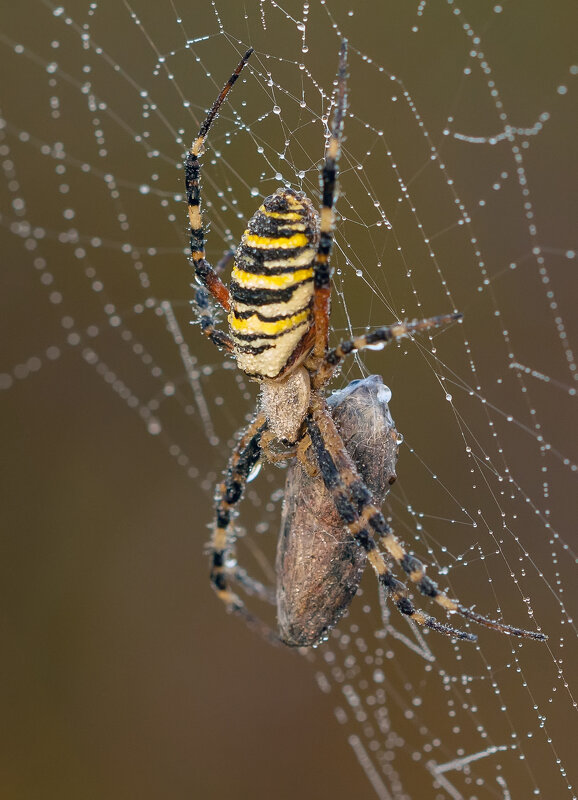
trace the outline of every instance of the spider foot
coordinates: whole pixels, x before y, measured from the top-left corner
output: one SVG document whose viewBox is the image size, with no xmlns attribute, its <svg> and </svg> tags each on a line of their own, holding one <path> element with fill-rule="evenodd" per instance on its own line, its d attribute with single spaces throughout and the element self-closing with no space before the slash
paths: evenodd
<svg viewBox="0 0 578 800">
<path fill-rule="evenodd" d="M 539 632 L 526 630 L 490 619 L 460 604 L 456 604 L 455 613 L 459 613 L 463 617 L 484 626 L 498 631 L 504 634 L 522 638 L 529 638 L 540 641 L 545 641 L 549 638 L 546 634 Z"/>
<path fill-rule="evenodd" d="M 379 582 L 386 595 L 391 596 L 400 613 L 412 619 L 421 626 L 429 628 L 439 633 L 462 640 L 477 641 L 477 635 L 453 627 L 447 624 L 439 622 L 436 618 L 426 614 L 415 606 L 409 596 L 407 588 L 403 583 L 395 578 L 391 572 L 388 570 L 379 576 Z"/>
<path fill-rule="evenodd" d="M 490 619 L 464 606 L 457 599 L 452 599 L 445 594 L 432 579 L 425 574 L 426 568 L 422 562 L 410 553 L 406 552 L 391 530 L 380 538 L 388 552 L 400 565 L 421 594 L 432 600 L 450 614 L 456 613 L 466 619 L 505 634 L 523 638 L 530 638 L 541 641 L 547 640 L 547 635 L 537 632 L 533 632 Z"/>
</svg>

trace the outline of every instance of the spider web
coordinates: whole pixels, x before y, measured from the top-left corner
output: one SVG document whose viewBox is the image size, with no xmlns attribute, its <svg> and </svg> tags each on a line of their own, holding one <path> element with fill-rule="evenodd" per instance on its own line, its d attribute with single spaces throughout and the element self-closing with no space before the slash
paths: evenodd
<svg viewBox="0 0 578 800">
<path fill-rule="evenodd" d="M 576 216 L 575 10 L 569 3 L 552 10 L 529 3 L 368 3 L 354 9 L 335 2 L 134 2 L 109 6 L 77 0 L 65 7 L 36 0 L 6 8 L 0 49 L 3 71 L 0 153 L 4 178 L 0 223 L 3 251 L 2 342 L 4 566 L 3 578 L 5 741 L 2 788 L 7 797 L 242 797 L 519 798 L 574 798 L 576 718 L 575 527 L 576 462 L 575 247 L 570 223 Z M 214 126 L 203 163 L 203 196 L 211 262 L 237 241 L 260 199 L 286 182 L 316 198 L 340 39 L 350 40 L 349 108 L 341 164 L 332 324 L 334 341 L 390 321 L 461 310 L 464 324 L 348 361 L 334 388 L 362 375 L 381 373 L 393 392 L 391 412 L 405 439 L 386 511 L 397 533 L 450 593 L 489 616 L 549 634 L 548 643 L 520 642 L 480 628 L 476 646 L 417 630 L 379 602 L 373 576 L 367 573 L 349 614 L 326 644 L 305 656 L 267 645 L 226 615 L 210 592 L 202 550 L 208 535 L 212 493 L 238 429 L 254 408 L 256 389 L 191 328 L 181 156 L 222 83 L 249 44 L 257 50 Z M 270 578 L 285 473 L 269 466 L 250 485 L 241 518 L 240 560 L 252 573 Z"/>
</svg>

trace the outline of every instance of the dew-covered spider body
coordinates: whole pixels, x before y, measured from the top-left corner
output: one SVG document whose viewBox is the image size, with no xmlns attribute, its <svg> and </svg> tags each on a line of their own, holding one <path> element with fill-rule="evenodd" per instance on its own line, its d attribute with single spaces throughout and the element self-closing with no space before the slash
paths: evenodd
<svg viewBox="0 0 578 800">
<path fill-rule="evenodd" d="M 215 497 L 216 518 L 211 539 L 211 584 L 229 611 L 234 612 L 271 639 L 280 640 L 252 615 L 230 585 L 233 581 L 268 598 L 272 594 L 245 574 L 235 561 L 233 517 L 248 478 L 262 456 L 272 461 L 298 459 L 309 472 L 311 460 L 342 524 L 342 531 L 365 555 L 376 574 L 382 590 L 392 599 L 400 612 L 421 625 L 451 636 L 473 640 L 475 635 L 450 626 L 416 608 L 405 585 L 394 576 L 392 567 L 397 564 L 420 593 L 450 612 L 508 634 L 539 639 L 547 637 L 490 620 L 447 596 L 426 574 L 426 567 L 403 547 L 379 509 L 379 501 L 363 479 L 338 430 L 325 397 L 325 387 L 346 355 L 371 347 L 381 347 L 410 334 L 443 326 L 462 318 L 457 312 L 412 322 L 397 322 L 329 348 L 331 276 L 330 257 L 333 239 L 336 180 L 346 102 L 347 44 L 341 44 L 335 109 L 321 174 L 323 188 L 319 215 L 306 195 L 286 187 L 269 196 L 251 219 L 236 252 L 229 288 L 205 258 L 205 234 L 201 212 L 200 161 L 208 131 L 227 95 L 253 52 L 249 49 L 215 101 L 187 155 L 185 166 L 191 253 L 197 283 L 193 303 L 202 331 L 210 340 L 237 360 L 238 367 L 261 384 L 260 406 L 252 423 L 241 433 Z M 328 628 L 339 615 L 339 602 L 321 598 L 316 621 Z M 215 323 L 214 302 L 228 313 L 229 332 L 220 331 Z M 282 556 L 281 580 L 295 584 L 295 577 Z M 281 617 L 300 617 L 296 608 L 283 607 Z M 287 527 L 288 538 L 298 531 L 291 522 Z M 291 491 L 306 493 L 303 481 Z M 281 454 L 276 448 L 279 443 L 286 448 Z M 296 504 L 306 502 L 297 495 Z"/>
<path fill-rule="evenodd" d="M 238 367 L 249 376 L 262 380 L 278 379 L 291 372 L 307 355 L 311 344 L 306 340 L 312 327 L 313 263 L 319 242 L 319 216 L 308 197 L 287 188 L 279 188 L 276 193 L 266 198 L 262 205 L 249 221 L 235 255 L 235 262 L 229 286 L 231 307 L 228 318 Z"/>
</svg>

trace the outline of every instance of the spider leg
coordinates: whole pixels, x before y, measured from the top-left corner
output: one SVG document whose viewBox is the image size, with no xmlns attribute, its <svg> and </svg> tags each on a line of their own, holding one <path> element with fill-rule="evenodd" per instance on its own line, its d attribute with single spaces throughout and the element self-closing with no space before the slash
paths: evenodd
<svg viewBox="0 0 578 800">
<path fill-rule="evenodd" d="M 399 610 L 422 625 L 458 638 L 476 640 L 476 636 L 442 624 L 415 608 L 409 597 L 406 586 L 395 578 L 376 546 L 376 537 L 384 545 L 389 555 L 399 564 L 420 593 L 434 601 L 449 613 L 457 613 L 465 618 L 507 634 L 525 638 L 543 640 L 547 638 L 544 634 L 513 627 L 487 618 L 466 608 L 457 600 L 449 598 L 425 573 L 425 567 L 416 557 L 407 553 L 374 503 L 372 496 L 360 477 L 345 447 L 322 397 L 314 391 L 311 403 L 312 412 L 307 421 L 308 429 L 321 474 L 327 489 L 332 495 L 338 512 L 356 540 L 366 551 L 380 583 L 393 598 Z"/>
<path fill-rule="evenodd" d="M 223 349 L 230 353 L 234 352 L 234 345 L 230 336 L 223 331 L 217 328 L 214 313 L 214 309 L 207 291 L 204 287 L 193 286 L 193 297 L 191 304 L 197 316 L 200 327 L 202 333 L 214 343 L 218 348 Z"/>
<path fill-rule="evenodd" d="M 307 421 L 308 430 L 321 474 L 326 487 L 333 497 L 336 509 L 358 544 L 366 550 L 368 558 L 378 577 L 379 583 L 393 599 L 399 611 L 421 625 L 460 639 L 476 640 L 476 636 L 444 624 L 415 607 L 404 584 L 396 579 L 378 549 L 366 515 L 372 519 L 376 515 L 381 516 L 344 446 L 334 422 L 320 397 L 311 400 L 313 410 Z"/>
<path fill-rule="evenodd" d="M 259 599 L 272 605 L 276 605 L 276 595 L 274 587 L 268 586 L 252 577 L 246 570 L 238 565 L 231 569 L 227 569 L 227 576 L 243 588 L 245 592 L 249 595 L 258 597 Z"/>
<path fill-rule="evenodd" d="M 210 554 L 211 562 L 210 581 L 218 597 L 226 606 L 229 611 L 241 616 L 250 627 L 275 644 L 279 643 L 279 637 L 262 622 L 248 611 L 243 602 L 229 587 L 228 577 L 237 581 L 251 592 L 263 596 L 267 594 L 266 588 L 249 578 L 243 570 L 239 568 L 232 554 L 232 548 L 235 538 L 230 526 L 233 511 L 242 498 L 248 477 L 261 456 L 260 439 L 267 426 L 265 415 L 260 412 L 242 435 L 231 456 L 223 480 L 217 488 L 215 499 L 216 518 L 210 544 Z"/>
<path fill-rule="evenodd" d="M 195 283 L 190 285 L 193 290 L 193 297 L 191 304 L 199 322 L 201 331 L 207 337 L 218 347 L 226 350 L 230 353 L 234 351 L 233 343 L 229 335 L 217 328 L 215 317 L 215 310 L 207 289 Z M 234 256 L 234 251 L 227 251 L 219 261 L 214 269 L 215 275 L 223 273 Z"/>
<path fill-rule="evenodd" d="M 328 351 L 324 360 L 317 372 L 314 379 L 314 386 L 319 387 L 328 382 L 337 367 L 346 356 L 364 349 L 383 349 L 390 341 L 397 341 L 402 338 L 418 332 L 444 326 L 462 318 L 462 314 L 458 312 L 409 322 L 402 322 L 389 326 L 380 327 L 366 334 L 342 342 L 336 347 Z"/>
<path fill-rule="evenodd" d="M 211 125 L 226 97 L 252 53 L 254 49 L 250 48 L 243 57 L 237 67 L 220 92 L 201 127 L 198 134 L 186 156 L 185 165 L 185 179 L 190 231 L 190 248 L 197 281 L 201 284 L 224 310 L 230 310 L 230 297 L 228 289 L 218 276 L 218 270 L 214 269 L 206 259 L 205 248 L 205 233 L 201 212 L 200 163 L 199 159 L 204 151 L 204 144 Z M 197 290 L 194 299 L 201 322 L 201 331 L 219 346 L 226 347 L 230 352 L 233 348 L 232 341 L 227 334 L 216 331 L 209 308 L 207 295 L 201 290 Z"/>
<path fill-rule="evenodd" d="M 333 242 L 335 193 L 337 174 L 337 165 L 340 153 L 343 124 L 347 103 L 346 71 L 347 67 L 347 41 L 343 40 L 341 45 L 338 78 L 338 95 L 336 108 L 322 172 L 322 201 L 319 246 L 313 263 L 314 277 L 314 298 L 313 309 L 315 329 L 314 357 L 319 360 L 325 357 L 328 346 L 331 285 L 331 271 L 329 260 Z"/>
<path fill-rule="evenodd" d="M 262 450 L 266 457 L 267 461 L 273 464 L 286 462 L 297 454 L 297 447 L 294 446 L 286 448 L 281 451 L 277 451 L 272 448 L 272 444 L 278 439 L 270 430 L 266 430 L 262 435 L 260 445 Z"/>
</svg>

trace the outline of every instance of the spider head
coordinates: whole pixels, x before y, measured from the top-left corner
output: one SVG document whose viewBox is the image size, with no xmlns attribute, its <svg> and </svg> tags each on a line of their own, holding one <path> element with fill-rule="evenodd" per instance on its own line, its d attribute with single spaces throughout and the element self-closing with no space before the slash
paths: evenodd
<svg viewBox="0 0 578 800">
<path fill-rule="evenodd" d="M 267 418 L 269 429 L 279 440 L 288 445 L 296 442 L 299 437 L 299 432 L 308 411 L 311 391 L 309 374 L 305 368 L 299 367 L 280 380 L 263 380 L 261 386 L 260 405 Z"/>
</svg>

